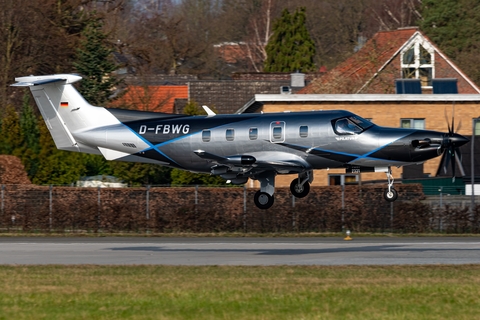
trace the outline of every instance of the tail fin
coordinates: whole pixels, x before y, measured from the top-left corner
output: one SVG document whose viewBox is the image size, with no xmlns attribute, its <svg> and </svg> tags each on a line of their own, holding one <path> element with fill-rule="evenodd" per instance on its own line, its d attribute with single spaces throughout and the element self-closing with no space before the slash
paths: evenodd
<svg viewBox="0 0 480 320">
<path fill-rule="evenodd" d="M 58 74 L 56 75 L 19 77 L 15 79 L 18 82 L 11 86 L 29 87 L 37 105 L 51 134 L 58 149 L 81 152 L 94 153 L 99 153 L 98 148 L 82 144 L 77 141 L 72 133 L 93 129 L 98 127 L 118 124 L 120 121 L 104 108 L 91 106 L 71 84 L 81 80 L 81 76 L 66 74 Z"/>
</svg>

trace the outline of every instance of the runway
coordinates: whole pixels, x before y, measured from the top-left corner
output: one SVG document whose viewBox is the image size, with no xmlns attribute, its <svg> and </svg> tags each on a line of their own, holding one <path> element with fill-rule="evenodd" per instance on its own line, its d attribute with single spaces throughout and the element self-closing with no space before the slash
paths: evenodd
<svg viewBox="0 0 480 320">
<path fill-rule="evenodd" d="M 0 237 L 0 265 L 42 265 L 46 264 L 75 265 L 83 264 L 104 265 L 228 265 L 251 266 L 290 265 L 395 265 L 452 264 L 480 264 L 480 238 L 470 237 L 447 238 L 443 237 L 393 238 L 386 237 L 370 238 L 357 238 L 352 241 L 345 241 L 341 238 L 202 238 L 128 237 L 79 238 L 59 237 L 43 238 L 37 237 L 18 238 Z"/>
</svg>

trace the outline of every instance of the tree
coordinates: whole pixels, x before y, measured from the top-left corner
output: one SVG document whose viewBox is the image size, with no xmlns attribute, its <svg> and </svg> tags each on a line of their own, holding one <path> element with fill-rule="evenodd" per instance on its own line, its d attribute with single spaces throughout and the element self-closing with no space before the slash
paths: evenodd
<svg viewBox="0 0 480 320">
<path fill-rule="evenodd" d="M 94 105 L 99 105 L 105 103 L 112 94 L 112 90 L 119 82 L 112 73 L 117 67 L 112 58 L 113 49 L 108 46 L 107 37 L 101 30 L 102 26 L 101 21 L 97 19 L 89 22 L 86 27 L 82 32 L 82 39 L 80 45 L 76 52 L 76 59 L 73 65 L 84 78 L 80 84 L 80 91 L 88 102 Z"/>
<path fill-rule="evenodd" d="M 472 0 L 423 0 L 421 12 L 423 19 L 420 25 L 422 30 L 447 56 L 455 61 L 477 84 L 480 83 L 480 56 L 477 54 L 480 49 L 480 35 L 478 31 L 480 28 L 480 13 L 478 1 Z"/>
<path fill-rule="evenodd" d="M 38 156 L 40 149 L 40 142 L 39 140 L 40 132 L 38 124 L 39 120 L 35 113 L 30 101 L 30 93 L 26 92 L 24 95 L 22 110 L 20 117 L 19 122 L 24 148 L 20 158 L 30 179 L 32 179 L 36 174 L 39 164 L 39 160 Z"/>
<path fill-rule="evenodd" d="M 18 157 L 22 155 L 24 150 L 24 143 L 23 136 L 21 132 L 20 121 L 18 114 L 12 106 L 9 106 L 5 111 L 4 116 L 2 120 L 0 140 L 0 154 L 4 154 L 13 155 Z"/>
<path fill-rule="evenodd" d="M 38 156 L 41 160 L 35 176 L 33 177 L 32 182 L 36 184 L 48 184 L 63 185 L 75 183 L 85 172 L 84 162 L 82 160 L 82 154 L 75 152 L 70 152 L 58 150 L 54 144 L 49 131 L 42 120 L 40 127 L 40 141 L 41 149 Z"/>
<path fill-rule="evenodd" d="M 269 42 L 266 47 L 267 57 L 264 70 L 267 72 L 290 72 L 297 71 L 306 72 L 314 70 L 315 66 L 314 62 L 315 50 L 315 45 L 311 39 L 305 24 L 306 22 L 305 7 L 296 10 L 292 16 L 286 8 L 282 13 L 281 18 L 275 21 L 273 28 L 273 34 Z"/>
</svg>

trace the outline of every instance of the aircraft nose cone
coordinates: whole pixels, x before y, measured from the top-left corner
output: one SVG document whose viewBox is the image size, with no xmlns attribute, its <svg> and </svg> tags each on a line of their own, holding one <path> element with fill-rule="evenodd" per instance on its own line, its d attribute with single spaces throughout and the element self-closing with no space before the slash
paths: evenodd
<svg viewBox="0 0 480 320">
<path fill-rule="evenodd" d="M 456 133 L 449 137 L 450 143 L 454 145 L 455 147 L 459 147 L 465 144 L 470 141 L 469 139 L 459 134 L 456 134 Z"/>
</svg>

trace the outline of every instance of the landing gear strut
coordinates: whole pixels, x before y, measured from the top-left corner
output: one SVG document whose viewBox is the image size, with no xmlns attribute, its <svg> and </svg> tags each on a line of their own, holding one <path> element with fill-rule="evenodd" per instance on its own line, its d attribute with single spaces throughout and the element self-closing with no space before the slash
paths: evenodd
<svg viewBox="0 0 480 320">
<path fill-rule="evenodd" d="M 254 202 L 256 206 L 260 209 L 267 209 L 271 207 L 274 203 L 275 179 L 276 172 L 272 171 L 267 171 L 260 174 L 257 178 L 260 183 L 260 190 L 255 193 L 254 198 Z"/>
<path fill-rule="evenodd" d="M 390 167 L 388 167 L 388 171 L 386 172 L 388 183 L 388 187 L 384 192 L 384 196 L 385 200 L 389 202 L 393 202 L 398 198 L 398 194 L 396 190 L 393 187 L 394 179 Z"/>
<path fill-rule="evenodd" d="M 297 179 L 295 179 L 291 182 L 290 189 L 291 192 L 295 197 L 300 198 L 307 196 L 310 190 L 310 184 L 313 180 L 313 176 L 311 171 L 306 171 L 308 172 L 301 173 Z"/>
</svg>

